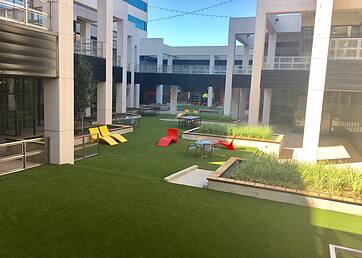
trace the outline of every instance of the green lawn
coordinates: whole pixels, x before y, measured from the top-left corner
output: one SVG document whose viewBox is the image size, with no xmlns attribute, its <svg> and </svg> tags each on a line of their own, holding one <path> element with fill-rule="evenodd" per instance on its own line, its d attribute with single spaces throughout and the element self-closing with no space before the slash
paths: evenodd
<svg viewBox="0 0 362 258">
<path fill-rule="evenodd" d="M 135 133 L 127 135 L 129 143 L 115 147 L 102 146 L 100 156 L 78 162 L 74 165 L 54 166 L 50 165 L 0 178 L 0 258 L 34 257 L 38 258 L 51 257 L 67 258 L 132 257 L 266 257 L 328 257 L 328 243 L 362 249 L 362 218 L 338 213 L 283 204 L 219 192 L 165 183 L 161 179 L 190 165 L 199 164 L 202 168 L 217 169 L 217 165 L 209 164 L 207 160 L 185 155 L 186 142 L 181 140 L 180 144 L 164 149 L 155 147 L 155 143 L 172 123 L 159 121 L 155 118 L 144 118 Z M 246 155 L 241 152 L 231 153 L 223 152 L 223 156 L 216 161 L 226 160 L 229 155 Z"/>
</svg>

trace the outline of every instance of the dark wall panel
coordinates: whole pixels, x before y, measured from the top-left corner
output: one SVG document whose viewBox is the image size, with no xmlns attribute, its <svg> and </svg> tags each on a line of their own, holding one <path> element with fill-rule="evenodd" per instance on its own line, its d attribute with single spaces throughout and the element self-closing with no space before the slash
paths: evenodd
<svg viewBox="0 0 362 258">
<path fill-rule="evenodd" d="M 0 20 L 0 74 L 6 75 L 19 76 L 58 77 L 57 60 L 57 38 L 56 34 L 31 28 Z"/>
<path fill-rule="evenodd" d="M 93 75 L 95 80 L 98 81 L 102 82 L 106 81 L 106 60 L 103 58 L 89 56 L 83 55 L 83 56 L 91 65 L 93 69 Z M 75 54 L 74 57 L 75 64 L 80 56 L 79 54 Z"/>
<path fill-rule="evenodd" d="M 157 85 L 176 85 L 180 86 L 184 88 L 206 88 L 212 86 L 216 88 L 220 88 L 225 86 L 225 75 L 201 74 L 186 74 L 148 73 L 136 73 L 135 82 L 141 84 L 146 87 L 154 87 Z M 233 75 L 233 83 L 234 87 L 242 88 L 246 88 L 250 87 L 250 75 Z"/>
<path fill-rule="evenodd" d="M 122 79 L 123 69 L 122 67 L 117 67 L 113 66 L 113 82 L 118 83 L 122 83 Z"/>
<path fill-rule="evenodd" d="M 358 61 L 339 60 L 337 61 L 328 61 L 327 80 L 327 89 L 330 90 L 356 91 L 362 91 L 362 60 Z"/>
</svg>

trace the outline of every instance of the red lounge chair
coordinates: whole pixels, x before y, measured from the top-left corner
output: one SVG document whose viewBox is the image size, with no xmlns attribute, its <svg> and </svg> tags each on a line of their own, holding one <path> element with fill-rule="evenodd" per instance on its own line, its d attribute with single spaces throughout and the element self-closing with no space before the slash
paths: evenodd
<svg viewBox="0 0 362 258">
<path fill-rule="evenodd" d="M 233 143 L 236 137 L 235 135 L 233 139 L 229 144 L 228 142 L 220 141 L 219 142 L 220 145 L 222 145 L 228 149 L 228 150 L 233 151 L 235 150 L 235 147 Z"/>
<path fill-rule="evenodd" d="M 178 129 L 176 128 L 170 128 L 167 130 L 166 137 L 162 137 L 159 142 L 157 146 L 162 147 L 166 147 L 173 142 L 174 143 L 178 143 Z"/>
</svg>

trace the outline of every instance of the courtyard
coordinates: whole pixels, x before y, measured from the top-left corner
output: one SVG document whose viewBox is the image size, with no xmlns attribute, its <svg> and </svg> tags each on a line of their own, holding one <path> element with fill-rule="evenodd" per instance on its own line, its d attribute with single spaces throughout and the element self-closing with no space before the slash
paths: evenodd
<svg viewBox="0 0 362 258">
<path fill-rule="evenodd" d="M 193 165 L 197 165 L 202 169 L 215 170 L 231 156 L 246 157 L 252 153 L 245 151 L 228 152 L 224 149 L 218 156 L 211 159 L 203 159 L 186 153 L 187 141 L 183 140 L 167 148 L 159 148 L 155 146 L 161 136 L 165 134 L 167 128 L 176 125 L 171 122 L 161 121 L 156 117 L 142 118 L 141 126 L 133 133 L 127 135 L 129 142 L 115 147 L 101 145 L 99 156 L 79 161 L 74 165 L 47 165 L 0 178 L 0 257 L 262 257 L 327 257 L 329 253 L 328 245 L 333 244 L 362 250 L 362 217 L 289 205 L 203 189 L 167 183 L 162 181 L 166 176 Z"/>
</svg>

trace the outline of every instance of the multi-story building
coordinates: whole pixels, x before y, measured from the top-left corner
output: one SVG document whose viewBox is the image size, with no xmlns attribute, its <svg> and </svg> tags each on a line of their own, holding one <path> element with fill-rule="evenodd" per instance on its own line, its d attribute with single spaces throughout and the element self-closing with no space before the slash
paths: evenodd
<svg viewBox="0 0 362 258">
<path fill-rule="evenodd" d="M 345 136 L 362 152 L 361 128 L 362 124 L 362 14 L 362 2 L 358 0 L 258 0 L 257 16 L 249 18 L 234 18 L 230 20 L 228 47 L 172 47 L 165 45 L 161 39 L 147 39 L 147 1 L 137 0 L 105 0 L 49 1 L 1 0 L 0 5 L 0 49 L 0 134 L 22 137 L 43 134 L 50 138 L 51 163 L 73 163 L 74 117 L 74 62 L 81 54 L 92 64 L 97 85 L 97 110 L 90 110 L 101 124 L 112 124 L 112 110 L 123 114 L 128 107 L 137 107 L 140 103 L 169 102 L 171 114 L 177 112 L 177 99 L 201 103 L 201 94 L 207 93 L 207 105 L 223 106 L 224 114 L 242 119 L 250 124 L 282 122 L 304 131 L 303 149 L 294 156 L 300 160 L 316 161 L 320 133 L 337 133 Z M 112 102 L 112 88 L 117 90 L 116 99 Z"/>
<path fill-rule="evenodd" d="M 184 89 L 188 91 L 208 92 L 208 104 L 215 103 L 223 106 L 224 114 L 243 119 L 251 125 L 277 123 L 287 123 L 293 128 L 304 132 L 303 149 L 294 152 L 294 158 L 314 162 L 317 158 L 319 139 L 321 134 L 337 134 L 346 137 L 362 153 L 362 22 L 362 2 L 357 0 L 272 0 L 258 0 L 257 17 L 245 18 L 234 18 L 230 19 L 228 47 L 171 47 L 164 45 L 160 39 L 146 39 L 141 41 L 141 65 L 136 79 L 143 89 L 156 89 L 156 99 L 159 103 L 162 85 L 172 85 L 170 101 L 171 111 L 175 111 L 175 98 L 172 93 L 176 94 Z M 244 117 L 246 107 L 248 116 Z"/>
<path fill-rule="evenodd" d="M 139 86 L 134 83 L 134 68 L 137 64 L 140 39 L 147 37 L 148 0 L 78 0 L 74 1 L 60 0 L 56 1 L 36 0 L 1 0 L 0 8 L 0 135 L 11 136 L 22 138 L 43 134 L 50 139 L 50 162 L 58 164 L 74 162 L 74 61 L 82 54 L 92 65 L 97 86 L 97 107 L 96 114 L 98 122 L 102 124 L 112 124 L 112 87 L 116 87 L 118 92 L 115 108 L 117 112 L 126 112 L 126 108 L 137 106 Z"/>
</svg>

